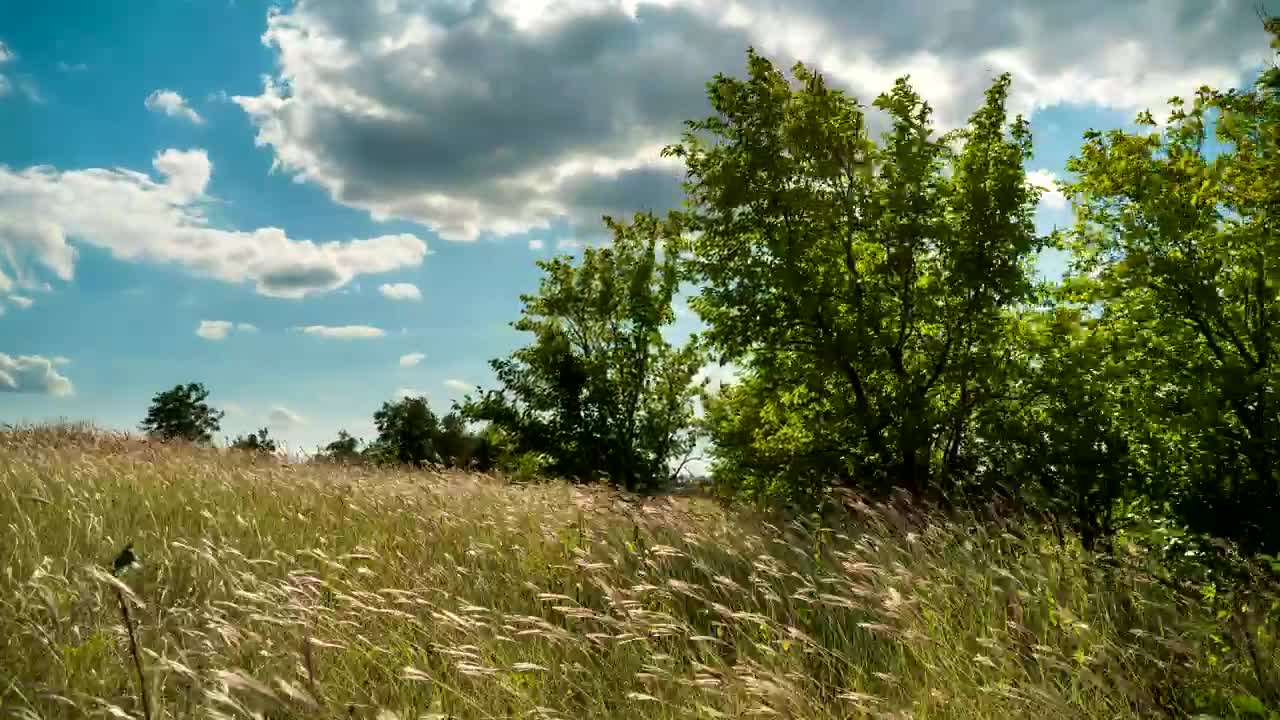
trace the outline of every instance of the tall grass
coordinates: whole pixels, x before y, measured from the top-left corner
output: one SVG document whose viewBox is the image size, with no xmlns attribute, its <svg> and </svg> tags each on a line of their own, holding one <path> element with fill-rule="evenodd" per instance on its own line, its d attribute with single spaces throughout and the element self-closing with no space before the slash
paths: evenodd
<svg viewBox="0 0 1280 720">
<path fill-rule="evenodd" d="M 0 436 L 0 713 L 19 718 L 141 717 L 138 682 L 109 569 L 113 556 L 130 540 L 141 562 L 124 574 L 154 718 L 297 717 L 440 718 L 1010 718 L 1181 717 L 1203 708 L 1224 715 L 1245 713 L 1276 665 L 1273 654 L 1251 667 L 1217 639 L 1212 604 L 1141 572 L 1141 556 L 1109 570 L 1040 533 L 1008 533 L 971 519 L 909 518 L 889 507 L 854 506 L 848 521 L 825 527 L 806 521 L 774 520 L 691 498 L 639 501 L 604 491 L 559 484 L 517 487 L 494 478 L 277 463 L 240 454 L 160 445 L 77 427 L 17 428 Z"/>
</svg>

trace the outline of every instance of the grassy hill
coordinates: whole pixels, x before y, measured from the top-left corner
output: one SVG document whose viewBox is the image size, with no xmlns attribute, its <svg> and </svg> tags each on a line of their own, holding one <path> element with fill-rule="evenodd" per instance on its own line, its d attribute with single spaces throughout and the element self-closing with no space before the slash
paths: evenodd
<svg viewBox="0 0 1280 720">
<path fill-rule="evenodd" d="M 0 714 L 17 718 L 142 717 L 138 678 L 116 590 L 128 597 L 153 717 L 584 718 L 1011 718 L 1181 717 L 1200 710 L 1246 716 L 1278 671 L 1266 631 L 1248 653 L 1236 650 L 1206 595 L 1157 581 L 1136 549 L 1110 570 L 1050 536 L 960 517 L 909 518 L 893 508 L 860 506 L 832 527 L 726 510 L 707 500 L 684 497 L 641 502 L 609 492 L 560 484 L 517 486 L 492 478 L 275 463 L 239 453 L 164 446 L 78 427 L 18 429 L 0 434 Z M 130 540 L 140 562 L 115 582 L 109 574 L 112 558 Z"/>
</svg>

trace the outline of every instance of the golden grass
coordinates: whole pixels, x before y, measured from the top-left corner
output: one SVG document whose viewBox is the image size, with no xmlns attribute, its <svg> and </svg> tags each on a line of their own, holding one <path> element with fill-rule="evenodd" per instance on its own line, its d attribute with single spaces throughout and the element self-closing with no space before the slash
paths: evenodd
<svg viewBox="0 0 1280 720">
<path fill-rule="evenodd" d="M 892 509 L 864 507 L 838 528 L 775 521 L 690 498 L 635 501 L 609 492 L 560 484 L 513 486 L 494 478 L 274 463 L 234 453 L 165 446 L 83 427 L 18 428 L 0 435 L 0 714 L 19 718 L 142 717 L 137 682 L 109 568 L 113 556 L 130 540 L 142 562 L 125 575 L 155 717 L 582 718 L 1011 718 L 1178 716 L 1217 697 L 1256 694 L 1251 670 L 1214 647 L 1207 609 L 1133 571 L 1105 573 L 1043 537 L 1016 538 L 981 524 L 939 520 L 910 529 Z"/>
</svg>

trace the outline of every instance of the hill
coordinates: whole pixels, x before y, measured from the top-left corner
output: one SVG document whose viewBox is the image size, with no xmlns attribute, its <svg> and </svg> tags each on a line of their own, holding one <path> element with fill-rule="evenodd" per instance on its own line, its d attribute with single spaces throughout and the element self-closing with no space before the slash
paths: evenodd
<svg viewBox="0 0 1280 720">
<path fill-rule="evenodd" d="M 825 525 L 721 507 L 700 497 L 640 498 L 559 483 L 520 486 L 485 476 L 278 463 L 243 453 L 162 445 L 85 428 L 44 426 L 0 432 L 0 555 L 0 715 L 25 718 L 142 717 L 137 673 L 118 597 L 127 597 L 152 717 L 582 718 L 867 717 L 964 718 L 1184 717 L 1197 712 L 1244 716 L 1261 705 L 1277 669 L 1266 627 L 1237 644 L 1210 594 L 1162 580 L 1154 561 L 1130 544 L 1127 556 L 1104 563 L 1048 533 L 969 515 L 928 513 L 857 503 Z M 130 541 L 139 561 L 114 580 L 112 558 Z"/>
</svg>

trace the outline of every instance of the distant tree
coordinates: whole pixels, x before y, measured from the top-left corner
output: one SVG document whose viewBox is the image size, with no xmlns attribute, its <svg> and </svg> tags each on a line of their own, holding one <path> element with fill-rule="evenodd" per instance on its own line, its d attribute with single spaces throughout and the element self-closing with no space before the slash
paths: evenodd
<svg viewBox="0 0 1280 720">
<path fill-rule="evenodd" d="M 344 429 L 340 430 L 336 439 L 318 450 L 317 456 L 320 460 L 342 463 L 351 463 L 358 462 L 361 458 L 360 446 L 362 442 Z"/>
<path fill-rule="evenodd" d="M 201 383 L 176 384 L 172 389 L 158 393 L 153 398 L 146 417 L 139 427 L 150 436 L 166 440 L 180 439 L 200 443 L 209 443 L 219 429 L 224 413 L 211 407 L 206 403 L 209 393 Z"/>
<path fill-rule="evenodd" d="M 523 314 L 512 326 L 533 336 L 531 343 L 507 357 L 490 362 L 502 387 L 466 400 L 462 408 L 467 419 L 487 421 L 510 442 L 512 453 L 550 457 L 549 473 L 582 480 L 603 479 L 630 490 L 649 491 L 671 480 L 669 462 L 692 446 L 693 378 L 704 360 L 700 347 L 694 340 L 677 349 L 664 338 L 660 331 L 674 321 L 672 301 L 680 282 L 677 253 L 683 229 L 674 217 L 665 220 L 639 213 L 629 225 L 605 218 L 614 236 L 610 247 L 587 249 L 579 263 L 567 256 L 537 263 L 545 273 L 538 293 L 522 296 Z"/>
<path fill-rule="evenodd" d="M 422 466 L 428 463 L 441 462 L 436 446 L 436 441 L 440 431 L 440 422 L 424 397 L 406 397 L 394 402 L 388 401 L 374 414 L 374 422 L 378 432 L 378 437 L 368 450 L 375 459 L 389 460 L 415 466 Z"/>
<path fill-rule="evenodd" d="M 438 432 L 434 444 L 441 460 L 446 466 L 485 472 L 493 468 L 496 460 L 493 444 L 487 427 L 476 433 L 468 428 L 466 419 L 460 408 L 456 407 L 441 419 Z"/>
<path fill-rule="evenodd" d="M 268 429 L 264 427 L 255 432 L 239 436 L 231 444 L 231 449 L 268 454 L 274 454 L 278 451 L 278 447 L 274 439 L 269 437 Z"/>
</svg>

